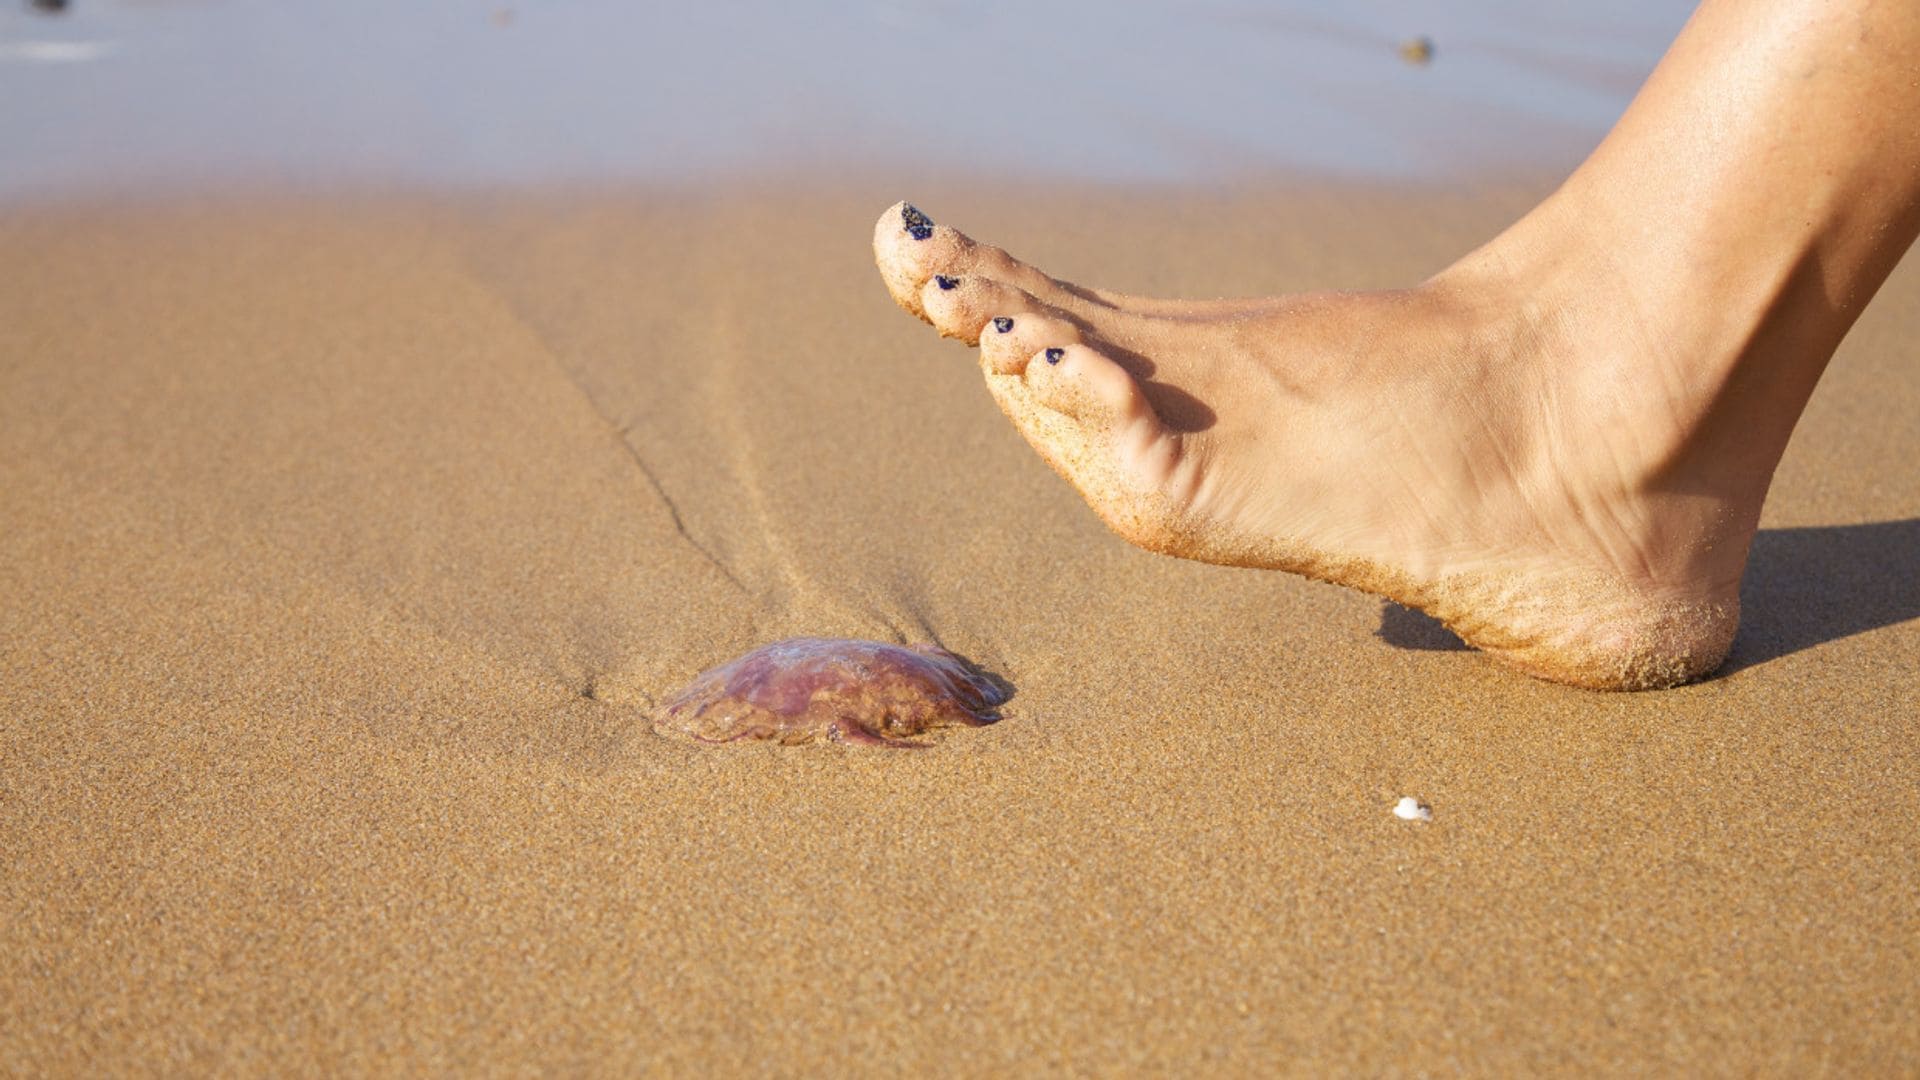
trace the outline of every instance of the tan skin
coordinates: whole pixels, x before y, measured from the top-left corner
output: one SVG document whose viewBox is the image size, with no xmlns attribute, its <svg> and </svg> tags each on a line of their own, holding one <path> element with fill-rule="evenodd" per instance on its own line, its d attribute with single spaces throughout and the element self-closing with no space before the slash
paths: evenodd
<svg viewBox="0 0 1920 1080">
<path fill-rule="evenodd" d="M 1138 299 L 1070 285 L 897 205 L 876 226 L 876 260 L 895 299 L 947 335 L 978 344 L 989 390 L 1035 447 L 1123 537 L 1155 550 L 1209 561 L 1287 569 L 1375 591 L 1432 612 L 1492 655 L 1544 678 L 1616 690 L 1669 685 L 1708 673 L 1723 660 L 1738 620 L 1738 585 L 1771 477 L 1804 406 L 1838 343 L 1920 231 L 1920 6 L 1905 0 L 1705 0 L 1610 135 L 1555 193 L 1500 236 L 1422 285 L 1404 291 L 1203 302 Z"/>
</svg>

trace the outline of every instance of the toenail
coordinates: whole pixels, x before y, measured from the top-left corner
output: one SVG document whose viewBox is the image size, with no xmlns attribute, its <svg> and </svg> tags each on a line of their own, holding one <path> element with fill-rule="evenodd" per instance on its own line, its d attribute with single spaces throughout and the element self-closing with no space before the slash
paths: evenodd
<svg viewBox="0 0 1920 1080">
<path fill-rule="evenodd" d="M 960 278 L 941 275 L 936 275 L 934 280 L 940 289 L 944 291 L 948 291 L 952 290 L 958 286 L 960 282 Z"/>
<path fill-rule="evenodd" d="M 1009 317 L 997 317 L 992 321 L 996 331 L 1003 334 L 1011 331 L 1015 321 Z"/>
<path fill-rule="evenodd" d="M 1050 348 L 1045 351 L 1045 358 L 1047 362 L 1052 365 L 1057 365 L 1064 357 L 1064 350 L 1061 348 Z"/>
<path fill-rule="evenodd" d="M 925 240 L 931 237 L 934 223 L 922 211 L 910 204 L 903 204 L 901 215 L 905 229 L 914 240 Z"/>
</svg>

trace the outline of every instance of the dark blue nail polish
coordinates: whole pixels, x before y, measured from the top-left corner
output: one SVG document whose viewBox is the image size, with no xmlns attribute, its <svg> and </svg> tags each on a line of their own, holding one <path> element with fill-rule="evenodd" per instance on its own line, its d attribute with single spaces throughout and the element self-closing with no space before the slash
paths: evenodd
<svg viewBox="0 0 1920 1080">
<path fill-rule="evenodd" d="M 1015 321 L 1009 317 L 997 317 L 992 321 L 996 331 L 1003 334 L 1011 331 Z"/>
<path fill-rule="evenodd" d="M 1064 359 L 1064 350 L 1061 348 L 1050 348 L 1045 351 L 1045 360 L 1051 365 L 1056 365 Z"/>
<path fill-rule="evenodd" d="M 926 240 L 932 236 L 934 223 L 925 214 L 911 204 L 903 204 L 901 214 L 905 229 L 914 240 Z"/>
<path fill-rule="evenodd" d="M 960 282 L 960 278 L 943 275 L 936 275 L 934 281 L 942 291 L 948 291 L 952 290 L 958 286 Z"/>
</svg>

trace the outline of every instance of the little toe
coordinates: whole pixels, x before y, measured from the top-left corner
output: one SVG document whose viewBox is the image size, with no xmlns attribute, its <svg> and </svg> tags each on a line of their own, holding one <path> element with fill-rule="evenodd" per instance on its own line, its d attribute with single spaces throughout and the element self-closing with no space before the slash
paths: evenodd
<svg viewBox="0 0 1920 1080">
<path fill-rule="evenodd" d="M 1031 296 L 1018 289 L 990 279 L 936 274 L 923 285 L 920 291 L 920 304 L 925 317 L 945 337 L 957 338 L 970 345 L 977 344 L 990 319 L 996 317 L 1021 317 L 1021 313 L 1034 311 L 1038 306 Z"/>
<path fill-rule="evenodd" d="M 1110 527 L 1130 541 L 1155 550 L 1168 550 L 1165 505 L 1155 496 L 1177 477 L 1185 451 L 1184 438 L 1167 430 L 1133 379 L 1119 365 L 1084 343 L 1046 347 L 1030 357 L 1022 374 L 986 374 L 987 385 L 1000 406 L 1043 459 L 1071 483 Z"/>
<path fill-rule="evenodd" d="M 980 332 L 980 345 L 983 365 L 992 373 L 1005 375 L 1022 373 L 1031 359 L 1045 349 L 1080 343 L 1081 335 L 1077 326 L 1064 318 L 1041 312 L 1019 314 L 997 314 Z"/>
<path fill-rule="evenodd" d="M 1030 357 L 1024 370 L 1024 381 L 1030 398 L 1037 404 L 1096 427 L 1118 428 L 1153 417 L 1152 408 L 1132 376 L 1117 363 L 1085 344 L 1066 344 L 1042 349 Z"/>
</svg>

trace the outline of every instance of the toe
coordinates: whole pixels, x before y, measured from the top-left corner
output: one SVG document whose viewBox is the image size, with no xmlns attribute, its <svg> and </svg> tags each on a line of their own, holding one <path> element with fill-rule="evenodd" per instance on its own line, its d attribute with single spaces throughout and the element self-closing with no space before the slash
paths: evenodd
<svg viewBox="0 0 1920 1080">
<path fill-rule="evenodd" d="M 1039 305 L 1023 291 L 990 279 L 936 274 L 921 287 L 919 297 L 923 316 L 939 330 L 942 336 L 960 339 L 971 345 L 979 342 L 983 330 L 994 316 L 1020 318 L 1023 314 L 1037 310 Z"/>
<path fill-rule="evenodd" d="M 936 275 L 991 278 L 1022 290 L 1051 305 L 1073 309 L 1108 305 L 1094 301 L 1090 292 L 1064 284 L 996 247 L 976 241 L 957 230 L 938 224 L 911 203 L 902 202 L 888 208 L 877 221 L 874 234 L 875 261 L 890 292 L 898 305 L 921 318 L 927 317 L 921 302 L 923 286 Z"/>
<path fill-rule="evenodd" d="M 1117 429 L 1152 416 L 1152 409 L 1134 379 L 1117 363 L 1084 344 L 1069 344 L 1045 348 L 1030 356 L 1023 373 L 1029 395 L 1035 403 L 1090 425 Z"/>
<path fill-rule="evenodd" d="M 953 229 L 937 225 L 913 204 L 902 202 L 896 204 L 881 215 L 875 227 L 874 248 L 876 263 L 891 295 L 901 307 L 923 318 L 928 317 L 921 303 L 921 289 L 936 273 L 964 273 L 972 242 Z"/>
<path fill-rule="evenodd" d="M 1056 315 L 1042 312 L 1016 314 L 1008 312 L 996 314 L 979 333 L 982 361 L 988 371 L 1001 375 L 1023 373 L 1030 359 L 1048 348 L 1077 344 L 1081 341 L 1080 332 L 1074 324 Z"/>
<path fill-rule="evenodd" d="M 988 372 L 985 380 L 998 403 L 1044 460 L 1074 485 L 1107 524 L 1130 542 L 1166 551 L 1166 501 L 1158 497 L 1175 478 L 1186 451 L 1183 437 L 1167 430 L 1133 379 L 1119 365 L 1086 344 L 1049 346 L 1032 355 L 1019 375 Z"/>
<path fill-rule="evenodd" d="M 964 247 L 956 251 L 953 265 L 962 267 L 966 273 L 996 279 L 1019 288 L 1052 305 L 1071 309 L 1085 307 L 1084 301 L 1089 298 L 1087 290 L 1077 290 L 1064 284 L 1042 271 L 1019 260 L 1001 248 L 960 236 L 965 242 Z"/>
</svg>

